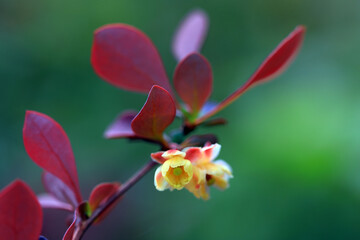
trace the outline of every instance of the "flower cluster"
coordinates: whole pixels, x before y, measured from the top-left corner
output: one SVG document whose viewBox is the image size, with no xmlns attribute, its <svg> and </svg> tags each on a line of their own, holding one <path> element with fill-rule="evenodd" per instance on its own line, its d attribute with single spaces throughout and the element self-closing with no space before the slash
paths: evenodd
<svg viewBox="0 0 360 240">
<path fill-rule="evenodd" d="M 158 144 L 162 151 L 150 154 L 153 159 L 124 184 L 116 182 L 102 183 L 93 188 L 88 200 L 84 200 L 81 194 L 74 154 L 69 140 L 64 130 L 55 120 L 44 114 L 27 110 L 23 132 L 24 145 L 29 157 L 44 170 L 42 181 L 47 193 L 36 196 L 26 184 L 20 181 L 16 181 L 0 192 L 0 235 L 5 239 L 45 239 L 40 237 L 42 218 L 42 208 L 54 208 L 70 211 L 74 218 L 62 240 L 80 240 L 91 224 L 101 221 L 127 190 L 158 163 L 160 164 L 155 173 L 154 182 L 156 189 L 160 191 L 186 188 L 198 198 L 208 199 L 210 185 L 223 190 L 229 186 L 228 180 L 233 177 L 231 168 L 224 160 L 216 160 L 221 148 L 214 134 L 191 135 L 195 129 L 204 125 L 213 126 L 226 123 L 225 119 L 209 119 L 229 105 L 246 91 L 257 84 L 270 80 L 282 73 L 299 51 L 306 29 L 300 25 L 282 41 L 245 83 L 222 101 L 218 102 L 210 101 L 213 79 L 211 66 L 207 59 L 199 53 L 206 36 L 208 27 L 208 17 L 202 10 L 195 10 L 184 19 L 175 34 L 172 47 L 174 55 L 178 62 L 173 79 L 174 90 L 172 89 L 158 51 L 148 37 L 138 29 L 124 24 L 112 24 L 101 27 L 95 31 L 91 55 L 91 62 L 95 72 L 104 80 L 115 86 L 126 90 L 144 93 L 148 93 L 148 98 L 140 111 L 127 110 L 119 115 L 103 134 L 109 139 L 120 138 L 137 139 Z M 179 128 L 167 133 L 167 129 L 177 116 L 183 122 Z"/>
<path fill-rule="evenodd" d="M 157 190 L 162 191 L 168 189 L 175 189 L 180 190 L 184 188 L 184 187 L 198 198 L 202 198 L 206 200 L 209 198 L 209 186 L 213 185 L 221 189 L 226 189 L 228 186 L 228 179 L 232 177 L 232 171 L 230 166 L 225 161 L 221 160 L 213 161 L 219 154 L 221 146 L 218 144 L 212 144 L 202 148 L 198 147 L 192 147 L 186 148 L 181 151 L 177 150 L 173 150 L 163 151 L 151 154 L 153 160 L 161 164 L 155 172 L 154 183 Z"/>
</svg>

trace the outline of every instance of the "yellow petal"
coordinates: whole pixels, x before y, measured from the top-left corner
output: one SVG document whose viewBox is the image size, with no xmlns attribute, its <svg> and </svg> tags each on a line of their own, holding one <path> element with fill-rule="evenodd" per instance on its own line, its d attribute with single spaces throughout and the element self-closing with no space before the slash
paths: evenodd
<svg viewBox="0 0 360 240">
<path fill-rule="evenodd" d="M 175 157 L 179 157 L 184 158 L 186 154 L 187 153 L 182 152 L 178 150 L 172 149 L 174 150 L 169 150 L 163 153 L 161 156 L 166 159 L 170 159 Z"/>
<path fill-rule="evenodd" d="M 162 165 L 161 170 L 162 175 L 172 188 L 174 188 L 178 190 L 182 189 L 183 187 L 191 181 L 193 174 L 193 167 L 190 161 L 184 159 L 180 157 L 176 157 L 168 160 Z M 180 170 L 177 168 L 181 168 L 181 171 L 177 171 Z"/>
<path fill-rule="evenodd" d="M 205 200 L 209 199 L 208 188 L 206 184 L 205 177 L 205 172 L 202 170 L 195 167 L 193 169 L 194 173 L 193 177 L 191 181 L 185 187 L 187 190 L 195 195 L 195 197 L 199 198 L 203 198 Z"/>
<path fill-rule="evenodd" d="M 221 167 L 225 173 L 229 175 L 229 177 L 233 178 L 231 177 L 233 177 L 232 174 L 232 169 L 230 165 L 226 162 L 222 160 L 218 160 L 213 163 L 220 166 L 221 166 Z"/>
<path fill-rule="evenodd" d="M 166 181 L 162 175 L 161 171 L 161 167 L 162 166 L 158 167 L 155 173 L 154 180 L 154 184 L 157 190 L 162 191 L 163 191 L 169 188 L 169 184 Z"/>
<path fill-rule="evenodd" d="M 213 176 L 214 180 L 215 180 L 214 185 L 216 187 L 222 190 L 223 190 L 229 187 L 228 181 L 227 179 L 223 177 L 219 177 Z"/>
</svg>

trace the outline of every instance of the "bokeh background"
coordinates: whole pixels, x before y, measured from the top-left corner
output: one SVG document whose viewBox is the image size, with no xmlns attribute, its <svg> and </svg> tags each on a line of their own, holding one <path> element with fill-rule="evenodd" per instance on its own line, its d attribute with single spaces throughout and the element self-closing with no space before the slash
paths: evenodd
<svg viewBox="0 0 360 240">
<path fill-rule="evenodd" d="M 41 170 L 26 155 L 22 141 L 22 128 L 25 110 L 35 110 L 50 115 L 63 126 L 71 141 L 77 161 L 80 181 L 84 196 L 88 196 L 90 189 L 101 181 L 124 181 L 149 159 L 149 153 L 157 150 L 156 146 L 124 140 L 105 140 L 102 136 L 104 129 L 120 111 L 127 109 L 140 109 L 146 99 L 145 95 L 126 92 L 115 88 L 101 80 L 94 74 L 89 61 L 93 30 L 105 24 L 121 22 L 136 26 L 148 34 L 158 48 L 170 77 L 176 64 L 170 50 L 170 45 L 174 31 L 182 17 L 193 8 L 203 8 L 209 15 L 211 21 L 209 34 L 202 52 L 212 63 L 215 84 L 212 100 L 219 101 L 240 86 L 277 44 L 298 24 L 305 24 L 308 30 L 304 45 L 297 59 L 286 72 L 274 81 L 250 90 L 219 115 L 229 119 L 228 125 L 212 129 L 204 129 L 198 132 L 214 131 L 219 137 L 222 148 L 220 157 L 232 165 L 235 178 L 231 180 L 231 188 L 223 192 L 212 188 L 210 200 L 206 202 L 197 199 L 186 191 L 157 192 L 153 185 L 153 171 L 130 191 L 105 222 L 89 231 L 84 239 L 176 239 L 307 240 L 360 239 L 360 46 L 360 0 L 241 0 L 206 1 L 194 0 L 171 1 L 167 0 L 0 0 L 0 188 L 4 187 L 16 177 L 28 182 L 37 194 L 43 191 L 40 180 Z M 44 234 L 49 240 L 60 239 L 66 228 L 64 221 L 66 214 L 57 210 L 45 211 Z"/>
</svg>

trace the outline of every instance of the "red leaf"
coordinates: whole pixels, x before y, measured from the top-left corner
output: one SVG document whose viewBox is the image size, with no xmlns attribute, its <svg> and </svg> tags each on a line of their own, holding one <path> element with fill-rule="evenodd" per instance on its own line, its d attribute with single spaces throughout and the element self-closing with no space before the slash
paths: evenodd
<svg viewBox="0 0 360 240">
<path fill-rule="evenodd" d="M 181 60 L 189 54 L 193 52 L 198 52 L 201 48 L 206 37 L 209 23 L 208 18 L 205 12 L 201 10 L 193 10 L 184 18 L 177 30 L 174 37 L 172 47 L 175 58 L 179 61 Z"/>
<path fill-rule="evenodd" d="M 212 84 L 213 80 L 212 71 L 211 67 L 207 59 L 198 53 L 193 53 L 189 55 L 179 63 L 175 71 L 174 78 L 174 85 L 177 92 L 183 101 L 189 106 L 192 113 L 198 113 L 204 105 L 211 94 L 212 90 Z"/>
<path fill-rule="evenodd" d="M 131 26 L 123 24 L 111 24 L 102 27 L 96 30 L 94 36 L 94 40 L 92 48 L 91 63 L 96 73 L 102 78 L 111 84 L 123 89 L 133 91 L 147 93 L 153 85 L 159 85 L 171 92 L 170 85 L 164 69 L 162 61 L 155 47 L 149 38 L 139 30 Z"/>
<path fill-rule="evenodd" d="M 136 112 L 132 111 L 125 111 L 117 116 L 113 123 L 107 128 L 104 134 L 105 138 L 109 139 L 118 138 L 132 138 L 137 137 L 131 128 L 131 122 L 137 114 Z"/>
<path fill-rule="evenodd" d="M 146 102 L 141 110 L 133 120 L 131 126 L 134 132 L 140 137 L 159 141 L 163 141 L 163 132 L 173 121 L 175 117 L 176 112 L 176 108 L 173 100 L 170 94 L 163 88 L 155 85 L 151 89 L 148 97 Z"/>
<path fill-rule="evenodd" d="M 35 195 L 29 187 L 23 182 L 19 180 L 16 180 L 1 191 L 0 196 L 0 238 L 10 240 L 38 240 L 42 229 L 42 211 Z"/>
<path fill-rule="evenodd" d="M 77 209 L 76 208 L 79 204 L 79 203 L 76 198 L 75 193 L 63 182 L 58 178 L 52 174 L 48 172 L 44 172 L 42 175 L 42 182 L 44 187 L 46 191 L 47 192 L 62 202 L 68 203 L 73 206 L 73 209 Z"/>
<path fill-rule="evenodd" d="M 31 111 L 27 111 L 26 114 L 23 132 L 23 136 L 25 148 L 28 154 L 33 161 L 45 170 L 56 176 L 63 182 L 75 193 L 77 201 L 81 203 L 82 199 L 79 188 L 78 178 L 75 161 L 72 149 L 68 138 L 62 127 L 50 117 L 41 113 Z"/>
<path fill-rule="evenodd" d="M 202 122 L 208 118 L 221 110 L 238 98 L 239 96 L 251 87 L 259 83 L 271 80 L 279 75 L 288 67 L 291 62 L 296 56 L 302 44 L 306 30 L 304 26 L 297 26 L 295 30 L 288 35 L 273 51 L 265 60 L 245 84 L 224 100 L 219 104 L 214 109 L 198 119 L 197 119 L 196 123 L 198 124 Z"/>
<path fill-rule="evenodd" d="M 89 203 L 91 211 L 93 211 L 110 199 L 119 189 L 121 185 L 120 183 L 116 182 L 112 183 L 102 183 L 96 186 L 92 191 L 89 199 Z M 115 206 L 121 198 L 113 203 L 112 203 L 110 207 L 104 212 L 100 215 L 98 217 L 96 221 L 98 223 L 106 217 L 109 213 Z"/>
<path fill-rule="evenodd" d="M 42 208 L 46 208 L 59 209 L 69 211 L 71 212 L 75 210 L 74 209 L 73 206 L 65 202 L 59 200 L 53 196 L 45 193 L 45 194 L 38 195 L 38 200 Z"/>
</svg>

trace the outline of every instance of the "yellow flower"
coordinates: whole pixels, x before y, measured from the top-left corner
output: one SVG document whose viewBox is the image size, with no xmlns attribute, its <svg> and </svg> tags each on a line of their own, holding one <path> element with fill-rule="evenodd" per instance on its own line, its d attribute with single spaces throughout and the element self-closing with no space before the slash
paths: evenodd
<svg viewBox="0 0 360 240">
<path fill-rule="evenodd" d="M 155 174 L 154 184 L 158 190 L 162 191 L 166 189 L 179 189 L 185 188 L 192 193 L 198 198 L 209 199 L 209 187 L 214 186 L 220 189 L 225 189 L 229 186 L 228 181 L 232 176 L 232 171 L 230 166 L 222 160 L 213 161 L 219 154 L 221 146 L 217 143 L 212 145 L 207 145 L 203 148 L 197 147 L 193 147 L 187 148 L 182 151 L 175 150 L 171 150 L 164 152 L 158 152 L 151 155 L 152 159 L 162 164 L 157 170 Z"/>
<path fill-rule="evenodd" d="M 190 161 L 185 159 L 185 153 L 177 150 L 168 150 L 168 151 L 152 154 L 153 159 L 161 158 L 163 164 L 156 170 L 155 177 L 155 185 L 158 191 L 162 191 L 168 188 L 173 189 L 181 190 L 183 187 L 189 183 L 193 176 L 193 167 Z M 161 153 L 161 156 L 155 156 L 160 154 Z"/>
</svg>

